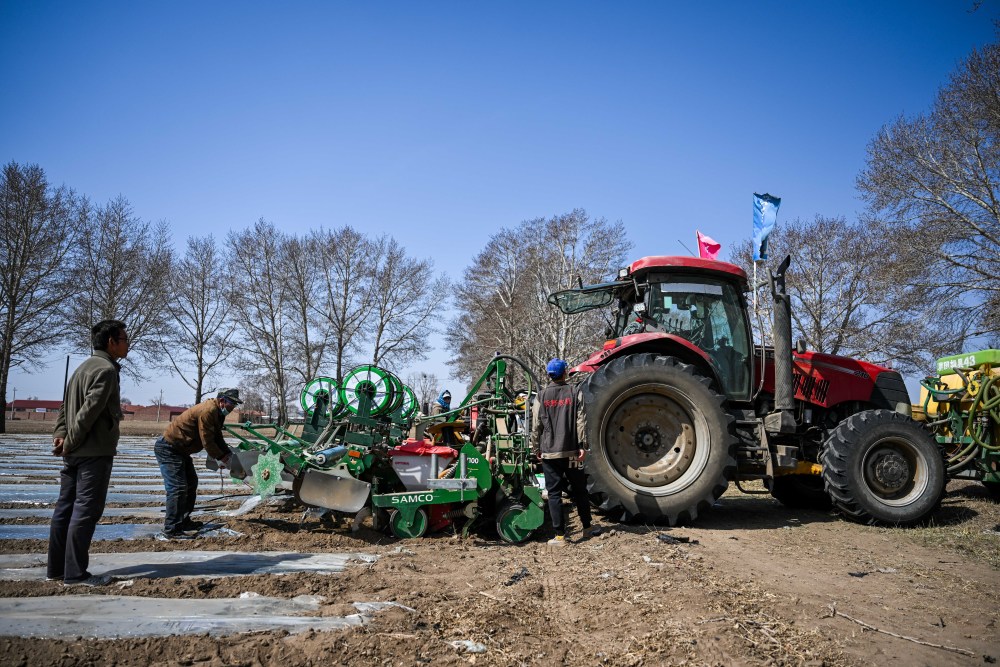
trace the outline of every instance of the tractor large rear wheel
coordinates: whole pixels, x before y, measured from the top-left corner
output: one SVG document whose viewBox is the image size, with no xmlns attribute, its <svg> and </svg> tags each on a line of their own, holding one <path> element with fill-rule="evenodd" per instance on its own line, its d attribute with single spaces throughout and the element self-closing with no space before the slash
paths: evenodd
<svg viewBox="0 0 1000 667">
<path fill-rule="evenodd" d="M 946 480 L 944 458 L 935 440 L 914 421 L 898 413 L 886 410 L 870 410 L 857 413 L 845 419 L 827 439 L 821 456 L 825 486 L 836 508 L 849 519 L 863 523 L 905 526 L 921 522 L 937 508 L 942 497 Z"/>
<path fill-rule="evenodd" d="M 724 398 L 710 388 L 710 381 L 693 367 L 672 357 L 652 354 L 635 354 L 613 360 L 596 371 L 582 386 L 588 421 L 588 439 L 591 449 L 586 465 L 591 495 L 605 499 L 604 510 L 622 509 L 650 520 L 664 520 L 672 524 L 693 520 L 723 494 L 735 470 L 734 452 L 736 440 L 730 429 L 731 419 L 722 408 Z"/>
</svg>

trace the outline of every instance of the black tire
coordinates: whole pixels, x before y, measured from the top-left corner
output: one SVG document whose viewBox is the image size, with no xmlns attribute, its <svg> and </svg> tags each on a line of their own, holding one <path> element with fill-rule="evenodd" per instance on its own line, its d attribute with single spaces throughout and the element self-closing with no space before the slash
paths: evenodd
<svg viewBox="0 0 1000 667">
<path fill-rule="evenodd" d="M 914 421 L 896 412 L 885 410 L 871 410 L 857 413 L 841 422 L 824 444 L 821 456 L 825 485 L 835 507 L 848 519 L 862 523 L 906 526 L 919 523 L 936 510 L 942 498 L 946 479 L 943 455 L 934 439 Z"/>
<path fill-rule="evenodd" d="M 710 388 L 710 380 L 691 366 L 671 357 L 646 353 L 631 355 L 613 360 L 596 371 L 582 386 L 588 421 L 588 439 L 591 449 L 586 465 L 590 494 L 603 494 L 602 510 L 611 511 L 620 509 L 630 515 L 639 515 L 651 521 L 664 520 L 672 525 L 694 520 L 723 494 L 736 470 L 735 452 L 736 440 L 731 427 L 732 419 L 723 409 L 724 398 Z"/>
<path fill-rule="evenodd" d="M 833 506 L 832 500 L 825 490 L 824 480 L 821 475 L 801 474 L 790 474 L 773 478 L 768 484 L 771 495 L 785 506 L 796 509 L 808 509 L 824 511 L 830 510 Z"/>
</svg>

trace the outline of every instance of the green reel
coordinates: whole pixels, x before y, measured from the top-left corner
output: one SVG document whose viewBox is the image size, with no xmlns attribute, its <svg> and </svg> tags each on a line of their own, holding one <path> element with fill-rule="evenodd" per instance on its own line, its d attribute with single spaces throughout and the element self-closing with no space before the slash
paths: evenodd
<svg viewBox="0 0 1000 667">
<path fill-rule="evenodd" d="M 307 418 L 313 415 L 319 398 L 326 398 L 327 408 L 321 416 L 327 419 L 334 419 L 344 411 L 345 405 L 338 385 L 335 379 L 321 376 L 309 381 L 303 389 L 300 395 L 300 405 Z"/>
<path fill-rule="evenodd" d="M 405 419 L 407 419 L 415 414 L 419 406 L 414 392 L 409 386 L 405 385 L 403 387 L 403 398 L 401 408 L 401 416 Z"/>
<path fill-rule="evenodd" d="M 404 392 L 405 386 L 399 378 L 394 374 L 389 371 L 389 377 L 393 387 L 393 397 L 386 411 L 387 414 L 391 414 L 401 407 L 405 399 L 405 394 Z"/>
<path fill-rule="evenodd" d="M 370 416 L 376 416 L 387 413 L 396 392 L 392 374 L 373 365 L 362 365 L 351 370 L 345 376 L 340 389 L 341 399 L 348 412 L 358 415 L 363 397 L 367 396 L 370 402 Z"/>
</svg>

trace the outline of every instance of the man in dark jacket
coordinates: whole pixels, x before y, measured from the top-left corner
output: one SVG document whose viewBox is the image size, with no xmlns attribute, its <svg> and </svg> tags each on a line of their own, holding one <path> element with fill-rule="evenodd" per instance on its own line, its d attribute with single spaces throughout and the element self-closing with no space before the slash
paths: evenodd
<svg viewBox="0 0 1000 667">
<path fill-rule="evenodd" d="M 90 546 L 96 526 L 103 513 L 119 436 L 119 423 L 122 417 L 118 360 L 127 357 L 129 341 L 124 322 L 106 319 L 92 327 L 93 355 L 76 369 L 69 381 L 54 431 L 52 455 L 63 456 L 63 466 L 60 472 L 60 492 L 51 522 L 47 564 L 47 579 L 62 580 L 66 586 L 79 585 L 95 586 L 109 583 L 109 577 L 93 577 L 88 571 Z"/>
<path fill-rule="evenodd" d="M 238 389 L 221 389 L 216 397 L 189 408 L 171 421 L 164 433 L 154 444 L 154 452 L 163 475 L 166 492 L 166 512 L 163 536 L 168 539 L 191 539 L 204 524 L 189 517 L 194 508 L 199 480 L 191 456 L 203 449 L 223 467 L 230 467 L 232 453 L 223 436 L 224 417 L 241 402 Z"/>
<path fill-rule="evenodd" d="M 535 456 L 541 459 L 551 519 L 556 535 L 548 544 L 555 546 L 565 545 L 565 524 L 562 505 L 562 493 L 568 486 L 585 532 L 596 535 L 596 530 L 591 529 L 591 514 L 585 474 L 581 467 L 588 450 L 586 439 L 586 421 L 582 398 L 578 387 L 566 383 L 567 363 L 560 359 L 552 359 L 545 368 L 552 382 L 536 396 L 534 407 L 535 420 L 532 437 L 532 443 Z"/>
</svg>

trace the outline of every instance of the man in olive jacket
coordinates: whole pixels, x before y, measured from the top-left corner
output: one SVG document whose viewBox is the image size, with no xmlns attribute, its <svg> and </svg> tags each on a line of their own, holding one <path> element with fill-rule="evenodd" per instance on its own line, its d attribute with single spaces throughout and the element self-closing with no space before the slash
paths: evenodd
<svg viewBox="0 0 1000 667">
<path fill-rule="evenodd" d="M 238 389 L 223 389 L 214 397 L 189 408 L 171 421 L 164 433 L 154 444 L 154 452 L 163 475 L 167 498 L 163 536 L 169 539 L 191 539 L 203 525 L 202 522 L 192 520 L 190 516 L 194 508 L 199 480 L 191 456 L 203 449 L 223 467 L 230 467 L 232 453 L 223 436 L 224 417 L 241 402 Z"/>
<path fill-rule="evenodd" d="M 63 466 L 60 472 L 60 492 L 51 522 L 46 576 L 51 580 L 63 580 L 65 585 L 101 585 L 107 583 L 107 578 L 93 577 L 87 570 L 89 563 L 89 549 L 96 526 L 103 513 L 119 436 L 119 423 L 122 417 L 118 360 L 127 357 L 129 343 L 125 323 L 115 320 L 105 320 L 92 327 L 93 355 L 77 368 L 70 379 L 54 432 L 52 454 L 63 457 Z"/>
</svg>

